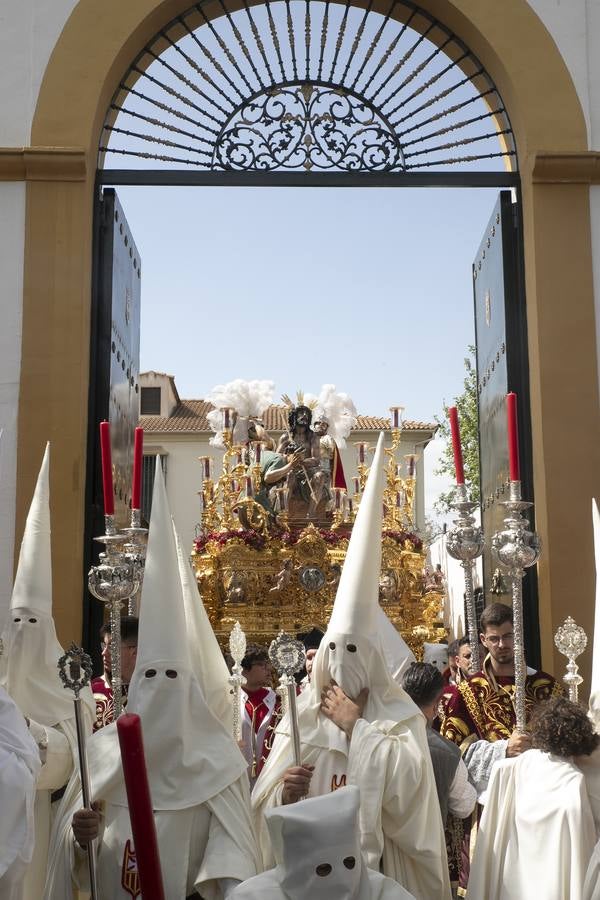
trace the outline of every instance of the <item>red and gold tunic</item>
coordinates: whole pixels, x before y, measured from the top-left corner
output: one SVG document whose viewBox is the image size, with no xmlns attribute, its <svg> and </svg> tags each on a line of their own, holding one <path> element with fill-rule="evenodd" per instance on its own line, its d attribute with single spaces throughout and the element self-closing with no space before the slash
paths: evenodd
<svg viewBox="0 0 600 900">
<path fill-rule="evenodd" d="M 114 705 L 112 688 L 109 680 L 105 674 L 92 679 L 91 686 L 96 706 L 96 719 L 93 726 L 94 733 L 114 720 Z M 127 702 L 128 685 L 122 685 L 122 698 L 123 708 L 125 709 Z"/>
<path fill-rule="evenodd" d="M 459 745 L 481 739 L 492 742 L 509 738 L 516 727 L 516 716 L 514 706 L 514 695 L 515 691 L 514 676 L 494 676 L 488 658 L 484 663 L 483 670 L 469 677 L 453 688 L 445 700 L 441 734 Z M 538 671 L 526 676 L 525 694 L 526 714 L 529 719 L 535 705 L 561 693 L 561 689 L 552 676 L 542 671 Z"/>
</svg>

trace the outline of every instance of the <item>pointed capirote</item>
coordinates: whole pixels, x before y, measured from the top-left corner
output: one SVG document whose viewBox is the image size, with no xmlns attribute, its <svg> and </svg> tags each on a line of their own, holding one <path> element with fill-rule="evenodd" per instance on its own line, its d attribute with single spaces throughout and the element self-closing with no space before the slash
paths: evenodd
<svg viewBox="0 0 600 900">
<path fill-rule="evenodd" d="M 50 444 L 47 443 L 35 490 L 27 518 L 19 555 L 19 560 L 10 605 L 11 610 L 25 608 L 35 611 L 52 618 L 52 581 L 50 507 L 49 490 Z"/>
<path fill-rule="evenodd" d="M 384 433 L 380 434 L 363 495 L 353 528 L 328 628 L 330 632 L 374 635 L 378 632 L 379 584 L 381 565 L 381 536 L 383 511 L 384 457 Z"/>
<path fill-rule="evenodd" d="M 233 714 L 229 683 L 229 671 L 205 609 L 194 575 L 173 523 L 178 555 L 179 571 L 181 580 L 187 629 L 188 645 L 192 667 L 207 702 L 217 719 L 232 733 L 233 725 Z"/>
<path fill-rule="evenodd" d="M 176 543 L 160 459 L 157 455 L 143 585 L 142 591 L 136 671 L 144 668 L 148 664 L 164 660 L 173 663 L 180 662 L 187 670 L 190 666 L 186 622 Z"/>
</svg>

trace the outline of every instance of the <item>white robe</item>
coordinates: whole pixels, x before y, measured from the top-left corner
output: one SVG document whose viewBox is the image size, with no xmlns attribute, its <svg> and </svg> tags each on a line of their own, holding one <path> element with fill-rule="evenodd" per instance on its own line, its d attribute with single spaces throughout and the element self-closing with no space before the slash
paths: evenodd
<svg viewBox="0 0 600 900">
<path fill-rule="evenodd" d="M 154 815 L 165 895 L 168 900 L 183 900 L 196 890 L 207 900 L 216 900 L 223 896 L 220 882 L 229 879 L 241 881 L 251 877 L 256 872 L 256 858 L 251 845 L 243 845 L 231 836 L 238 833 L 240 808 L 249 803 L 246 786 L 241 778 L 238 783 L 229 787 L 219 795 L 201 806 L 175 811 L 156 811 Z M 128 858 L 129 868 L 136 872 L 135 860 L 131 860 L 130 851 L 134 848 L 128 809 L 110 804 L 103 810 L 104 825 L 99 843 L 97 869 L 100 900 L 126 900 L 132 896 L 123 883 Z M 71 867 L 76 885 L 83 891 L 89 890 L 87 854 L 72 839 L 69 846 L 71 857 Z"/>
<path fill-rule="evenodd" d="M 223 895 L 220 882 L 229 879 L 242 882 L 256 873 L 259 862 L 252 832 L 247 779 L 244 774 L 239 780 L 200 806 L 170 811 L 161 810 L 154 813 L 166 900 L 184 900 L 194 890 L 199 891 L 205 900 L 220 900 Z M 73 813 L 82 806 L 76 778 L 72 779 L 54 830 L 51 851 L 51 863 L 43 896 L 44 900 L 68 900 L 72 897 L 71 876 L 79 890 L 89 890 L 86 852 L 77 846 L 73 836 L 71 822 Z M 102 811 L 102 827 L 98 850 L 98 874 L 99 900 L 126 900 L 131 897 L 122 884 L 127 842 L 133 850 L 133 841 L 127 806 L 106 803 Z"/>
<path fill-rule="evenodd" d="M 22 883 L 26 868 L 31 859 L 34 845 L 34 808 L 36 782 L 40 767 L 39 752 L 34 740 L 28 732 L 25 721 L 14 703 L 4 690 L 0 689 L 0 900 L 20 900 L 22 893 Z"/>
<path fill-rule="evenodd" d="M 443 827 L 425 733 L 425 718 L 418 712 L 414 717 L 400 723 L 356 721 L 347 753 L 302 743 L 302 763 L 316 766 L 308 796 L 317 796 L 346 784 L 356 784 L 360 790 L 360 814 L 361 848 L 371 869 L 379 870 L 383 858 L 383 872 L 405 888 L 419 900 L 446 900 L 450 895 Z M 279 775 L 292 764 L 288 735 L 277 734 L 268 762 L 255 787 L 252 799 L 256 814 L 256 824 L 265 868 L 274 863 L 264 819 L 265 810 L 281 804 L 282 786 Z"/>
<path fill-rule="evenodd" d="M 538 750 L 530 750 L 518 757 L 498 763 L 492 772 L 487 799 L 480 825 L 475 853 L 471 869 L 467 897 L 471 900 L 582 900 L 585 875 L 595 842 L 595 829 L 583 774 L 573 763 Z"/>
<path fill-rule="evenodd" d="M 600 840 L 596 845 L 589 864 L 584 885 L 583 896 L 583 900 L 600 900 Z"/>
</svg>

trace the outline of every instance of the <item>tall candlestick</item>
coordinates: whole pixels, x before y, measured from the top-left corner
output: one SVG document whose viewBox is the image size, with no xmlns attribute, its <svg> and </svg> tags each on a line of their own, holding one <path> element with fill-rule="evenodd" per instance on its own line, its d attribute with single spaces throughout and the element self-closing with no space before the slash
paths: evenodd
<svg viewBox="0 0 600 900">
<path fill-rule="evenodd" d="M 133 838 L 141 891 L 141 895 L 156 900 L 165 900 L 164 890 L 153 809 L 145 761 L 140 716 L 133 714 L 124 714 L 117 721 L 117 728 Z"/>
<path fill-rule="evenodd" d="M 517 400 L 515 392 L 507 393 L 506 401 L 509 461 L 509 476 L 511 481 L 520 481 L 520 469 L 518 439 L 518 430 L 517 411 L 516 404 Z"/>
<path fill-rule="evenodd" d="M 231 412 L 230 408 L 222 408 L 223 416 L 223 425 L 224 429 L 230 429 L 230 420 Z"/>
<path fill-rule="evenodd" d="M 452 440 L 456 479 L 456 484 L 464 484 L 465 481 L 460 433 L 457 408 L 452 406 L 448 411 L 449 416 Z"/>
<path fill-rule="evenodd" d="M 107 420 L 100 423 L 100 432 L 101 454 L 104 507 L 104 515 L 109 516 L 114 515 L 114 502 L 111 453 L 110 432 L 110 424 Z"/>
<path fill-rule="evenodd" d="M 141 493 L 142 481 L 143 459 L 143 428 L 136 426 L 134 434 L 134 452 L 133 467 L 132 490 L 132 498 L 131 503 L 132 509 L 140 510 L 141 506 Z"/>
</svg>

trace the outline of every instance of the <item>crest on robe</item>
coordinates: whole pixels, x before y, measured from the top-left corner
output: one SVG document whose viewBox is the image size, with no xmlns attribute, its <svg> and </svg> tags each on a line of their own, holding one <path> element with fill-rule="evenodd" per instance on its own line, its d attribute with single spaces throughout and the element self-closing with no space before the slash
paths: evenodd
<svg viewBox="0 0 600 900">
<path fill-rule="evenodd" d="M 125 845 L 122 868 L 122 877 L 121 884 L 123 888 L 134 900 L 141 895 L 140 881 L 135 851 L 129 838 Z"/>
</svg>

